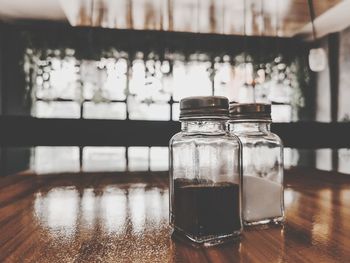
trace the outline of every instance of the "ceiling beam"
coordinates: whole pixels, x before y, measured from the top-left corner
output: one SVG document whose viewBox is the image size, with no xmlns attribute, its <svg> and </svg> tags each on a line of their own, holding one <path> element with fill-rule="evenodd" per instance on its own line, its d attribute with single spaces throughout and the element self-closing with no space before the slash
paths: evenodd
<svg viewBox="0 0 350 263">
<path fill-rule="evenodd" d="M 350 0 L 344 0 L 331 8 L 316 18 L 314 22 L 316 28 L 317 38 L 320 38 L 328 34 L 341 31 L 346 28 L 350 26 L 349 12 L 350 10 Z M 312 26 L 311 22 L 307 23 L 301 30 L 297 32 L 294 36 L 295 37 L 301 38 L 307 41 L 313 41 L 312 32 Z"/>
<path fill-rule="evenodd" d="M 33 19 L 40 20 L 48 20 L 65 21 L 66 19 L 65 13 L 64 13 L 58 0 L 30 0 L 25 1 L 21 0 L 0 0 L 0 20 L 29 20 Z"/>
</svg>

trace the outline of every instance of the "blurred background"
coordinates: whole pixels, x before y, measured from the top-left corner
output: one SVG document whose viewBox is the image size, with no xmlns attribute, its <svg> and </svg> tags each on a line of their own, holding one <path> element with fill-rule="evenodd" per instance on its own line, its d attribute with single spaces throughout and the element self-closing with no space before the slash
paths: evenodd
<svg viewBox="0 0 350 263">
<path fill-rule="evenodd" d="M 184 97 L 196 95 L 223 95 L 236 102 L 260 102 L 272 104 L 273 130 L 281 136 L 285 143 L 285 168 L 299 166 L 350 173 L 350 155 L 348 134 L 350 117 L 350 79 L 348 73 L 350 69 L 350 20 L 346 12 L 350 7 L 350 1 L 342 0 L 310 1 L 292 0 L 276 1 L 258 0 L 119 0 L 34 0 L 30 1 L 12 0 L 0 0 L 0 106 L 1 176 L 27 170 L 42 174 L 71 172 L 168 171 L 168 142 L 172 134 L 178 131 L 179 101 Z M 340 127 L 348 127 L 338 134 L 334 133 Z"/>
</svg>

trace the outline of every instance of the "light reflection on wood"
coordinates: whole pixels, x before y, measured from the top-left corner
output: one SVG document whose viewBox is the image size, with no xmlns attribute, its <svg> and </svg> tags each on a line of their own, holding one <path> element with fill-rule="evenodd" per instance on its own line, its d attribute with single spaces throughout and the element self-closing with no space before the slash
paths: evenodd
<svg viewBox="0 0 350 263">
<path fill-rule="evenodd" d="M 23 175 L 11 176 L 0 179 L 0 262 L 164 262 L 316 262 L 345 262 L 350 256 L 349 243 L 350 219 L 350 177 L 315 171 L 294 170 L 286 173 L 286 211 L 287 221 L 285 227 L 247 228 L 241 240 L 235 243 L 206 249 L 193 247 L 171 239 L 168 221 L 168 178 L 166 174 L 153 173 L 149 175 L 132 173 L 128 174 L 77 174 L 50 176 Z"/>
<path fill-rule="evenodd" d="M 287 0 L 283 1 L 275 0 L 236 0 L 232 1 L 226 0 L 117 0 L 76 0 L 80 3 L 78 9 L 70 8 L 67 6 L 73 5 L 67 0 L 60 0 L 64 10 L 71 24 L 75 26 L 91 26 L 124 29 L 159 30 L 191 32 L 206 33 L 231 34 L 240 35 L 244 33 L 243 27 L 244 23 L 244 10 L 246 10 L 246 31 L 247 35 L 270 36 L 293 36 L 305 25 L 310 22 L 310 18 L 307 3 L 307 1 L 299 0 Z M 323 1 L 314 1 L 316 17 L 320 15 L 341 1 L 342 0 L 327 0 Z"/>
</svg>

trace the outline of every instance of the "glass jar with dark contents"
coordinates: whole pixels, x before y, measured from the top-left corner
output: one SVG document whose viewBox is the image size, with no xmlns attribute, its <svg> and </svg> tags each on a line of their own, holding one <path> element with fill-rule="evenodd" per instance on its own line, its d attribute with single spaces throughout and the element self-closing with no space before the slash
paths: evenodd
<svg viewBox="0 0 350 263">
<path fill-rule="evenodd" d="M 180 101 L 180 120 L 182 124 L 181 131 L 170 140 L 170 221 L 174 231 L 174 235 L 204 245 L 216 245 L 237 237 L 242 232 L 241 213 L 241 145 L 239 139 L 226 131 L 226 123 L 228 119 L 228 111 L 229 103 L 226 97 L 209 96 L 211 97 L 189 97 Z"/>
</svg>

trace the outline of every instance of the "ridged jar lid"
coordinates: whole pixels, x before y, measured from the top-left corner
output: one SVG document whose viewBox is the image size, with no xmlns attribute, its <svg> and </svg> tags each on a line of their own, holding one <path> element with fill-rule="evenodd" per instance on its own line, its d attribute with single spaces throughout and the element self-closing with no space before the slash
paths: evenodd
<svg viewBox="0 0 350 263">
<path fill-rule="evenodd" d="M 230 120 L 236 121 L 251 120 L 256 120 L 271 121 L 271 104 L 255 103 L 244 104 L 234 103 L 230 103 L 230 107 L 229 112 Z"/>
<path fill-rule="evenodd" d="M 218 96 L 198 96 L 194 97 L 189 97 L 185 98 L 180 101 L 180 120 L 193 119 L 215 118 L 216 119 L 229 119 L 229 101 L 226 97 Z"/>
</svg>

